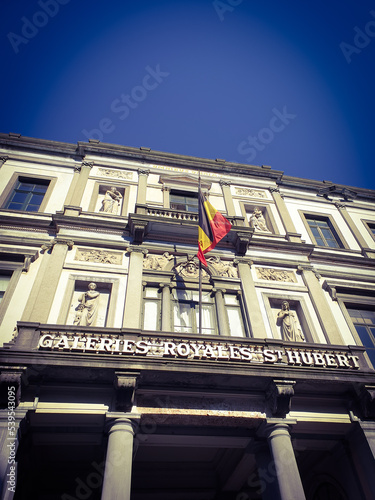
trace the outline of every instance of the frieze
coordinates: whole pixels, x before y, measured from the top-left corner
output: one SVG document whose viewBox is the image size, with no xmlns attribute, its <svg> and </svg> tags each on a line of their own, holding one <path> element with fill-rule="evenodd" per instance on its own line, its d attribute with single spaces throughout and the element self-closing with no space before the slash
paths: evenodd
<svg viewBox="0 0 375 500">
<path fill-rule="evenodd" d="M 251 345 L 239 342 L 211 342 L 204 340 L 200 341 L 153 338 L 145 336 L 141 337 L 137 340 L 127 339 L 122 335 L 107 335 L 79 333 L 64 334 L 42 331 L 37 349 L 46 350 L 78 352 L 128 356 L 133 357 L 164 359 L 166 358 L 208 361 L 230 361 L 258 365 L 300 366 L 304 367 L 352 369 L 356 370 L 360 368 L 358 356 L 352 355 L 351 351 L 343 352 L 338 350 L 305 348 L 280 346 L 279 348 L 271 348 L 264 346 Z"/>
<path fill-rule="evenodd" d="M 115 170 L 108 169 L 104 168 L 99 168 L 98 170 L 102 176 L 110 178 L 127 179 L 127 180 L 132 179 L 134 173 L 130 172 L 126 172 Z"/>
<path fill-rule="evenodd" d="M 105 264 L 112 264 L 121 265 L 123 253 L 121 252 L 110 252 L 102 250 L 89 250 L 77 249 L 75 257 L 75 261 L 89 262 Z"/>
<path fill-rule="evenodd" d="M 209 258 L 208 257 L 208 262 L 212 265 L 218 275 L 224 277 L 234 278 L 238 278 L 238 272 L 236 268 L 232 263 L 225 262 L 220 259 L 220 257 L 214 256 Z"/>
<path fill-rule="evenodd" d="M 271 268 L 265 268 L 257 267 L 256 270 L 257 278 L 270 281 L 277 281 L 295 283 L 297 282 L 295 275 L 293 271 L 278 270 Z"/>
<path fill-rule="evenodd" d="M 247 196 L 255 198 L 260 198 L 265 199 L 266 197 L 266 195 L 264 191 L 256 190 L 249 188 L 236 188 L 235 193 L 237 194 L 235 195 Z"/>
<path fill-rule="evenodd" d="M 157 270 L 160 271 L 160 270 L 164 270 L 167 265 L 172 258 L 173 260 L 173 256 L 168 253 L 170 252 L 165 252 L 161 255 L 153 254 L 149 254 L 145 255 L 143 262 L 143 269 Z"/>
</svg>

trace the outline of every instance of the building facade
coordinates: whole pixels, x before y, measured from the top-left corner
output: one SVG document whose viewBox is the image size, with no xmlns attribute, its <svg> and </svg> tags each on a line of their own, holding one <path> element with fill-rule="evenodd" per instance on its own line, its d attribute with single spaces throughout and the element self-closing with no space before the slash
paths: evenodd
<svg viewBox="0 0 375 500">
<path fill-rule="evenodd" d="M 0 318 L 1 462 L 2 499 L 209 500 L 329 500 L 374 499 L 375 484 L 375 191 L 287 176 L 266 166 L 252 166 L 100 143 L 95 140 L 70 144 L 0 133 Z M 231 222 L 233 228 L 207 257 L 207 266 L 202 268 L 201 334 L 199 330 L 199 264 L 197 254 L 199 173 L 203 190 L 209 202 Z"/>
</svg>

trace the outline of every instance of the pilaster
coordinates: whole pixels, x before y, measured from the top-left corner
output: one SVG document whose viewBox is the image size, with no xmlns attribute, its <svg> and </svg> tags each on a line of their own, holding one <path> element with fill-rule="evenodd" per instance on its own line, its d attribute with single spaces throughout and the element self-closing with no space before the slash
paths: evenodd
<svg viewBox="0 0 375 500">
<path fill-rule="evenodd" d="M 34 322 L 47 323 L 52 304 L 68 250 L 72 248 L 74 244 L 71 240 L 56 240 L 42 246 L 42 250 L 44 251 L 43 258 L 38 275 L 36 278 L 28 300 L 22 317 L 22 321 L 30 321 Z"/>
<path fill-rule="evenodd" d="M 91 169 L 95 163 L 86 161 L 82 161 L 81 166 L 75 168 L 73 179 L 65 201 L 64 208 L 64 214 L 71 215 L 79 215 L 81 209 L 81 205 L 83 194 L 87 184 Z"/>
<path fill-rule="evenodd" d="M 256 295 L 256 290 L 250 267 L 252 263 L 249 259 L 239 258 L 238 261 L 238 271 L 242 286 L 245 307 L 249 321 L 251 325 L 252 336 L 255 338 L 266 338 L 267 336 L 257 294 Z"/>
<path fill-rule="evenodd" d="M 235 216 L 236 214 L 230 187 L 231 183 L 230 181 L 224 180 L 220 180 L 220 184 L 223 194 L 226 207 L 227 215 L 230 217 Z"/>
<path fill-rule="evenodd" d="M 142 290 L 142 284 L 143 262 L 144 256 L 147 252 L 146 250 L 140 247 L 133 246 L 127 248 L 127 252 L 130 254 L 127 285 L 125 301 L 125 305 L 123 321 L 123 327 L 139 329 L 141 324 Z"/>
<path fill-rule="evenodd" d="M 297 243 L 301 243 L 301 235 L 297 233 L 293 222 L 279 189 L 271 187 L 269 189 L 271 193 L 283 224 L 286 232 L 287 239 L 291 242 Z"/>
<path fill-rule="evenodd" d="M 230 331 L 229 324 L 226 312 L 225 304 L 224 299 L 224 295 L 227 291 L 225 289 L 221 289 L 214 287 L 213 291 L 215 294 L 216 309 L 217 313 L 218 323 L 219 334 L 222 336 L 230 336 Z"/>
<path fill-rule="evenodd" d="M 150 170 L 144 169 L 138 169 L 138 185 L 137 198 L 136 203 L 139 204 L 146 204 L 147 181 L 148 176 L 150 172 Z"/>
<path fill-rule="evenodd" d="M 352 219 L 346 208 L 346 204 L 336 202 L 335 205 L 355 238 L 361 249 L 362 253 L 365 257 L 375 259 L 375 249 L 370 249 L 361 233 Z"/>
<path fill-rule="evenodd" d="M 305 284 L 308 289 L 310 297 L 319 320 L 319 322 L 328 343 L 339 345 L 343 345 L 344 343 L 337 324 L 331 309 L 328 304 L 322 288 L 319 282 L 319 276 L 313 272 L 312 266 L 298 266 L 298 270 L 302 275 Z"/>
<path fill-rule="evenodd" d="M 171 319 L 172 310 L 171 291 L 172 285 L 168 283 L 160 283 L 160 287 L 162 290 L 162 294 L 161 329 L 164 332 L 172 330 Z"/>
</svg>

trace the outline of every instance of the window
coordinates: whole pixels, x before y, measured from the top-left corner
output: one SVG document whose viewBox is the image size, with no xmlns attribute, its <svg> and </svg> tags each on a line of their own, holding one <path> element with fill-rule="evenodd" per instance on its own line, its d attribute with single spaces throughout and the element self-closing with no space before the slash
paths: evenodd
<svg viewBox="0 0 375 500">
<path fill-rule="evenodd" d="M 11 274 L 5 274 L 1 273 L 0 276 L 0 302 L 1 302 L 5 294 L 7 288 L 9 284 L 11 278 Z"/>
<path fill-rule="evenodd" d="M 173 301 L 173 328 L 175 332 L 192 333 L 198 333 L 199 319 L 199 292 L 194 290 L 174 289 L 172 293 Z M 215 316 L 216 314 L 214 301 L 211 292 L 203 292 L 202 297 L 202 334 L 216 334 L 216 325 Z"/>
<path fill-rule="evenodd" d="M 157 331 L 161 329 L 161 294 L 159 289 L 157 288 L 146 287 L 144 294 L 143 324 L 143 330 L 155 330 Z"/>
<path fill-rule="evenodd" d="M 331 221 L 328 217 L 323 217 L 312 215 L 305 215 L 306 220 L 311 232 L 312 236 L 315 241 L 316 245 L 321 246 L 333 248 L 343 248 L 344 246 L 341 241 Z"/>
<path fill-rule="evenodd" d="M 358 309 L 347 307 L 347 310 L 363 345 L 366 349 L 368 356 L 374 367 L 375 367 L 375 307 L 373 310 L 367 309 Z"/>
<path fill-rule="evenodd" d="M 170 195 L 170 208 L 176 210 L 192 212 L 198 213 L 198 194 L 189 192 L 171 190 Z"/>
<path fill-rule="evenodd" d="M 4 207 L 11 210 L 15 210 L 33 212 L 37 212 L 41 205 L 50 182 L 49 180 L 39 179 L 32 179 L 21 177 L 19 177 Z"/>
<path fill-rule="evenodd" d="M 243 322 L 243 318 L 239 299 L 237 295 L 225 294 L 224 297 L 224 301 L 228 319 L 230 335 L 233 336 L 241 337 L 245 336 L 245 330 Z"/>
</svg>

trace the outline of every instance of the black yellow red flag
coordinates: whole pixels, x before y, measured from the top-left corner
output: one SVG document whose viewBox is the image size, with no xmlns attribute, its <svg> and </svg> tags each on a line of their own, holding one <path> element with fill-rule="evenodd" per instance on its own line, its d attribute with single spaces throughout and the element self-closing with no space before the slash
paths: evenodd
<svg viewBox="0 0 375 500">
<path fill-rule="evenodd" d="M 201 188 L 199 190 L 199 219 L 198 242 L 198 251 L 197 255 L 202 264 L 207 265 L 207 264 L 204 254 L 214 249 L 217 244 L 230 230 L 232 226 L 230 222 L 204 198 Z"/>
</svg>

